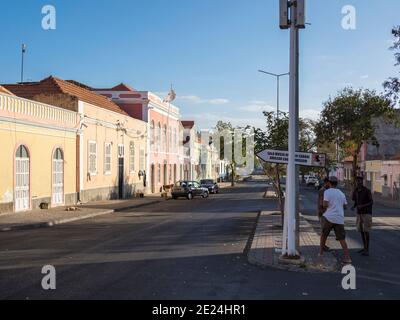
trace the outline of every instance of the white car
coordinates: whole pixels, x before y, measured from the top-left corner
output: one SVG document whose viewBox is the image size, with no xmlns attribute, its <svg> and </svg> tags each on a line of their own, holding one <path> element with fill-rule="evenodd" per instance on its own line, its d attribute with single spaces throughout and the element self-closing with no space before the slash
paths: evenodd
<svg viewBox="0 0 400 320">
<path fill-rule="evenodd" d="M 306 180 L 306 185 L 309 186 L 315 186 L 315 184 L 320 180 L 316 177 L 308 177 Z"/>
</svg>

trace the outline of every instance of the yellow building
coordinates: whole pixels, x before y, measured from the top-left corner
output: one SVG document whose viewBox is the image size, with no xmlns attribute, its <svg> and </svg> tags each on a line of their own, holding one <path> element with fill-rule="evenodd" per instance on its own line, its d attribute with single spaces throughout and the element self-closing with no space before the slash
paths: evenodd
<svg viewBox="0 0 400 320">
<path fill-rule="evenodd" d="M 382 173 L 382 163 L 384 163 L 380 160 L 375 160 L 373 161 L 366 161 L 365 164 L 366 166 L 365 171 L 368 184 L 371 188 L 372 193 L 382 193 L 383 180 Z"/>
<path fill-rule="evenodd" d="M 147 157 L 147 126 L 145 122 L 131 117 L 108 98 L 94 93 L 87 87 L 74 81 L 65 81 L 54 77 L 50 77 L 38 82 L 10 85 L 3 85 L 10 91 L 19 96 L 71 110 L 78 114 L 79 122 L 76 140 L 76 188 L 80 202 L 85 202 L 101 200 L 129 198 L 139 193 L 146 193 L 147 187 L 145 182 Z"/>
<path fill-rule="evenodd" d="M 20 98 L 11 94 L 8 90 L 0 86 L 0 213 L 16 211 L 24 211 L 39 208 L 41 204 L 47 204 L 53 207 L 72 204 L 77 202 L 76 186 L 76 137 L 79 121 L 77 113 L 50 105 Z"/>
</svg>

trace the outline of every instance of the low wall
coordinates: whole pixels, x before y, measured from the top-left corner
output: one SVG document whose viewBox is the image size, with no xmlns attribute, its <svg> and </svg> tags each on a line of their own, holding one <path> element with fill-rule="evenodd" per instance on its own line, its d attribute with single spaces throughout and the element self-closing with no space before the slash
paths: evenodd
<svg viewBox="0 0 400 320">
<path fill-rule="evenodd" d="M 118 186 L 110 186 L 112 187 L 98 188 L 94 189 L 84 190 L 80 192 L 80 201 L 83 203 L 100 201 L 111 200 L 119 200 L 119 195 Z M 124 194 L 123 199 L 129 199 L 135 197 L 137 192 L 142 192 L 146 194 L 147 190 L 143 189 L 143 183 L 136 183 L 138 184 L 124 185 Z"/>
</svg>

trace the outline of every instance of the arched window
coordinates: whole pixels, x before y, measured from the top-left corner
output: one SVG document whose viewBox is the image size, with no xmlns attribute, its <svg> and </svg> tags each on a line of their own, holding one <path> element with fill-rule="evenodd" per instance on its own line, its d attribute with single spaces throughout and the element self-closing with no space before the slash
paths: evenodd
<svg viewBox="0 0 400 320">
<path fill-rule="evenodd" d="M 134 142 L 130 142 L 129 159 L 129 163 L 130 173 L 133 173 L 135 170 L 135 146 Z"/>
<path fill-rule="evenodd" d="M 53 159 L 56 160 L 61 160 L 65 159 L 63 157 L 63 153 L 61 149 L 59 148 L 58 147 L 54 153 L 54 155 Z"/>
<path fill-rule="evenodd" d="M 54 152 L 53 156 L 53 160 L 52 187 L 53 188 L 52 193 L 52 205 L 60 205 L 64 203 L 64 158 L 63 151 L 58 147 Z"/>
<path fill-rule="evenodd" d="M 30 158 L 28 150 L 25 146 L 22 145 L 18 147 L 15 156 L 15 211 L 27 211 L 30 207 Z"/>
<path fill-rule="evenodd" d="M 163 145 L 163 151 L 166 152 L 167 150 L 167 127 L 168 126 L 164 125 L 163 132 L 163 139 L 162 143 Z"/>
<path fill-rule="evenodd" d="M 157 151 L 160 152 L 161 150 L 161 140 L 162 138 L 161 125 L 162 124 L 158 123 L 157 142 Z"/>
<path fill-rule="evenodd" d="M 150 131 L 150 140 L 151 150 L 154 150 L 155 140 L 155 125 L 154 121 L 151 122 Z"/>
<path fill-rule="evenodd" d="M 177 144 L 177 130 L 178 129 L 174 128 L 174 138 L 173 147 L 174 145 L 173 149 L 176 154 L 177 152 L 178 147 Z"/>
<path fill-rule="evenodd" d="M 173 131 L 172 133 L 172 128 L 170 125 L 169 130 L 169 136 L 168 149 L 169 154 L 172 150 L 172 137 Z"/>
<path fill-rule="evenodd" d="M 25 146 L 21 145 L 21 147 L 20 145 L 16 152 L 16 158 L 29 158 L 29 154 L 28 151 Z"/>
</svg>

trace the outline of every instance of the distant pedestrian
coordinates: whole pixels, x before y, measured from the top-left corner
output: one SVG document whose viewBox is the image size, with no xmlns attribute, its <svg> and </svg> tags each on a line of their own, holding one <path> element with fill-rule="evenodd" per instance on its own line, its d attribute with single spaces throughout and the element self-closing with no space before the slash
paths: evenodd
<svg viewBox="0 0 400 320">
<path fill-rule="evenodd" d="M 325 178 L 324 180 L 324 184 L 323 185 L 319 191 L 318 204 L 318 218 L 321 220 L 325 210 L 324 209 L 324 194 L 330 187 L 329 178 Z"/>
<path fill-rule="evenodd" d="M 330 185 L 329 178 L 325 178 L 324 181 L 324 183 L 322 187 L 319 191 L 318 201 L 318 205 L 317 212 L 319 220 L 321 224 L 321 225 L 322 230 L 324 225 L 324 221 L 322 218 L 325 211 L 324 204 L 324 197 L 325 191 L 327 191 L 330 187 Z M 329 247 L 325 245 L 324 250 L 325 251 L 330 251 L 330 249 Z"/>
<path fill-rule="evenodd" d="M 353 199 L 354 203 L 353 210 L 357 209 L 357 228 L 358 232 L 360 232 L 364 246 L 363 250 L 359 251 L 363 256 L 369 256 L 370 252 L 369 250 L 370 246 L 370 233 L 372 229 L 373 223 L 373 215 L 372 217 L 373 204 L 374 204 L 372 195 L 371 190 L 364 186 L 364 181 L 363 177 L 357 177 L 357 186 L 353 194 Z"/>
<path fill-rule="evenodd" d="M 321 239 L 320 256 L 324 254 L 326 242 L 332 230 L 334 230 L 336 237 L 337 241 L 339 241 L 342 247 L 344 252 L 344 256 L 343 263 L 347 264 L 351 264 L 352 262 L 349 252 L 348 246 L 346 240 L 345 223 L 344 212 L 347 208 L 348 203 L 347 202 L 346 197 L 343 192 L 337 189 L 338 181 L 336 177 L 331 177 L 329 180 L 329 189 L 325 191 L 324 196 L 324 206 L 325 212 L 322 218 L 323 224 Z"/>
</svg>

